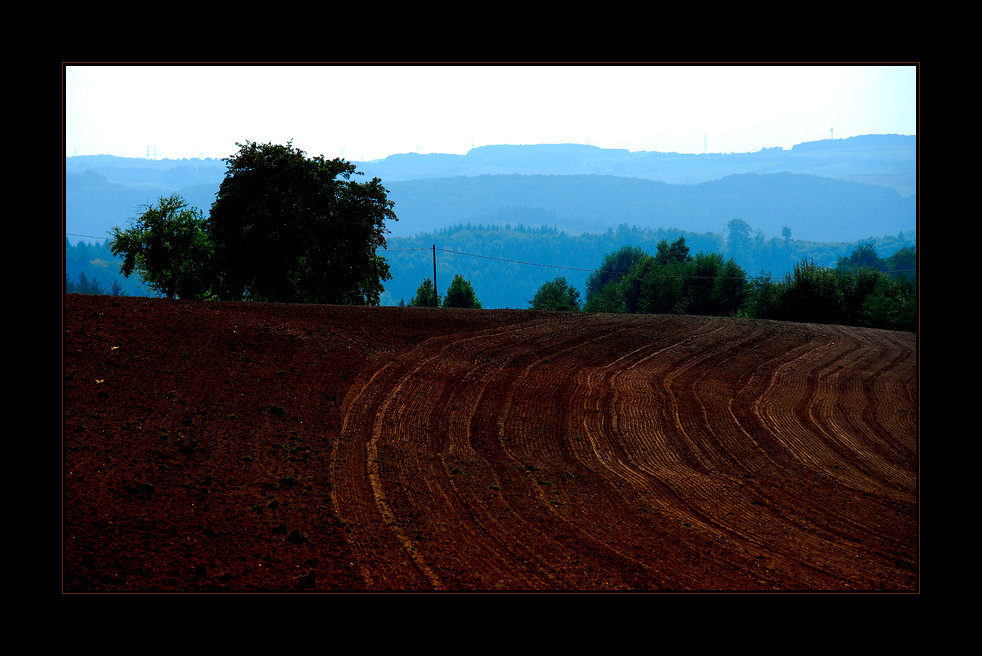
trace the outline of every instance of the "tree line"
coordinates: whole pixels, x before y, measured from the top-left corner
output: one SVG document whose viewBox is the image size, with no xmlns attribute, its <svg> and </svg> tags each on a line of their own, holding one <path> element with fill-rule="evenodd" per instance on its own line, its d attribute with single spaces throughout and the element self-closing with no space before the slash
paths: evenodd
<svg viewBox="0 0 982 656">
<path fill-rule="evenodd" d="M 145 296 L 148 292 L 143 288 L 140 280 L 125 278 L 120 271 L 120 261 L 112 252 L 106 239 L 92 243 L 81 241 L 74 246 L 66 236 L 65 245 L 64 282 L 66 293 L 125 296 Z"/>
<path fill-rule="evenodd" d="M 871 242 L 860 244 L 847 256 L 839 257 L 835 267 L 820 266 L 809 260 L 801 260 L 791 272 L 776 280 L 766 274 L 750 279 L 733 258 L 726 259 L 718 253 L 692 255 L 683 236 L 671 242 L 662 239 L 653 255 L 637 247 L 625 246 L 606 255 L 599 268 L 587 277 L 585 302 L 581 304 L 578 290 L 561 277 L 543 284 L 529 302 L 532 309 L 625 313 L 690 314 L 739 317 L 860 326 L 916 332 L 917 326 L 916 249 L 912 247 L 901 249 L 886 259 L 880 258 Z"/>
<path fill-rule="evenodd" d="M 627 245 L 606 254 L 599 266 L 585 277 L 585 297 L 564 275 L 542 283 L 527 302 L 527 307 L 538 310 L 726 316 L 873 327 L 907 331 L 917 330 L 916 246 L 903 247 L 885 259 L 878 256 L 873 240 L 859 243 L 850 253 L 838 257 L 834 266 L 822 266 L 804 257 L 782 276 L 775 278 L 768 272 L 751 278 L 733 256 L 727 257 L 717 251 L 692 253 L 685 234 L 672 240 L 660 239 L 651 255 L 642 247 Z M 442 303 L 429 276 L 418 288 L 408 305 L 426 307 L 482 307 L 471 282 L 457 273 Z M 741 251 L 741 233 L 750 232 L 744 221 L 733 220 L 728 245 L 732 253 Z"/>
<path fill-rule="evenodd" d="M 484 306 L 478 299 L 471 282 L 463 278 L 460 274 L 456 274 L 442 299 L 431 278 L 426 278 L 417 289 L 416 293 L 407 305 L 414 307 L 437 307 L 471 309 L 480 309 Z M 402 298 L 398 306 L 407 306 L 406 302 Z"/>
<path fill-rule="evenodd" d="M 410 300 L 422 279 L 433 274 L 433 262 L 429 251 L 434 244 L 439 248 L 437 277 L 448 281 L 458 272 L 479 290 L 482 302 L 489 308 L 523 308 L 542 283 L 561 273 L 571 285 L 584 290 L 587 276 L 609 252 L 628 245 L 654 253 L 660 240 L 673 241 L 682 235 L 692 252 L 721 253 L 726 259 L 731 257 L 751 276 L 771 272 L 778 278 L 789 272 L 802 260 L 812 260 L 824 266 L 835 266 L 837 258 L 845 256 L 859 243 L 810 242 L 794 238 L 787 226 L 777 237 L 766 237 L 743 219 L 734 219 L 724 224 L 724 233 L 699 233 L 671 228 L 643 228 L 625 224 L 600 232 L 588 232 L 574 235 L 544 223 L 463 223 L 410 237 L 391 237 L 385 254 L 393 278 L 386 283 L 380 304 L 397 305 L 400 299 Z M 888 254 L 915 243 L 911 235 L 901 233 L 870 239 L 879 251 Z M 512 219 L 549 219 L 516 212 Z M 506 217 L 499 215 L 483 218 L 500 220 Z"/>
<path fill-rule="evenodd" d="M 361 184 L 351 177 L 360 174 L 349 161 L 311 157 L 291 146 L 246 142 L 228 159 L 225 178 L 208 215 L 176 195 L 161 198 L 126 229 L 114 228 L 107 246 L 126 278 L 135 273 L 150 290 L 170 298 L 379 305 L 385 291 L 382 283 L 392 278 L 386 252 L 386 221 L 396 221 L 393 205 L 378 178 Z M 696 314 L 870 326 L 902 330 L 916 330 L 916 249 L 904 247 L 883 260 L 872 241 L 861 244 L 830 268 L 803 257 L 778 280 L 764 273 L 750 279 L 740 262 L 761 263 L 767 250 L 794 252 L 790 229 L 782 230 L 782 239 L 767 241 L 740 218 L 727 223 L 729 236 L 632 229 L 624 225 L 605 234 L 572 237 L 553 228 L 522 228 L 491 235 L 491 252 L 532 261 L 543 256 L 573 271 L 588 248 L 614 240 L 650 243 L 653 236 L 661 237 L 651 252 L 636 244 L 609 251 L 585 279 L 585 297 L 563 276 L 539 285 L 526 304 L 533 309 L 602 312 Z M 457 272 L 442 299 L 429 277 L 419 286 L 408 305 L 481 308 L 472 280 Z M 66 292 L 125 294 L 121 285 L 106 286 L 79 270 L 77 283 L 67 272 L 69 244 L 66 239 Z M 473 251 L 487 229 L 459 226 L 448 232 L 468 251 Z M 502 259 L 515 271 L 527 262 L 487 255 L 485 261 L 500 267 Z M 513 281 L 492 277 L 501 288 Z M 525 272 L 520 289 L 533 279 Z"/>
</svg>

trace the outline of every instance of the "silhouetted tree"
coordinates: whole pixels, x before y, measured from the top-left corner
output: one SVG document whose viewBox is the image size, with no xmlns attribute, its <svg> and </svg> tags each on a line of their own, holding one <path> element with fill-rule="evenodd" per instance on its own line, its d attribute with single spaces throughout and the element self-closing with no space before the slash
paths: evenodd
<svg viewBox="0 0 982 656">
<path fill-rule="evenodd" d="M 132 227 L 124 231 L 117 227 L 113 227 L 110 247 L 114 256 L 124 256 L 119 270 L 128 278 L 135 270 L 150 288 L 170 298 L 205 298 L 208 294 L 212 248 L 205 229 L 205 219 L 200 210 L 188 206 L 187 202 L 177 194 L 166 198 L 161 197 L 157 206 L 151 206 L 138 218 L 132 221 Z"/>
<path fill-rule="evenodd" d="M 470 282 L 466 280 L 458 273 L 453 279 L 450 286 L 447 291 L 443 301 L 443 307 L 450 308 L 462 308 L 479 309 L 482 307 Z"/>
<path fill-rule="evenodd" d="M 440 304 L 440 297 L 435 291 L 431 278 L 426 278 L 422 284 L 417 289 L 415 296 L 410 302 L 410 306 L 417 307 L 438 307 Z"/>
<path fill-rule="evenodd" d="M 263 301 L 378 305 L 384 281 L 391 278 L 386 260 L 377 254 L 377 249 L 385 246 L 385 220 L 397 220 L 386 192 L 377 177 L 364 184 L 350 180 L 353 174 L 361 175 L 352 163 L 339 159 L 327 160 L 323 156 L 309 157 L 290 143 L 285 146 L 247 142 L 226 161 L 228 168 L 209 217 L 209 233 L 215 248 L 215 288 L 222 300 L 245 299 Z"/>
</svg>

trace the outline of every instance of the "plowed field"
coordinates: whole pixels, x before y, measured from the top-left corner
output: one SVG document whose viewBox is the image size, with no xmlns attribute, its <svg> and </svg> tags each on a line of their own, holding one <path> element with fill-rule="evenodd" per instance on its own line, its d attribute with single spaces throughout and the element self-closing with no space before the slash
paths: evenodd
<svg viewBox="0 0 982 656">
<path fill-rule="evenodd" d="M 67 592 L 105 590 L 545 590 L 918 590 L 916 336 L 859 328 L 697 317 L 212 303 L 66 295 L 64 316 L 63 527 L 63 589 Z"/>
</svg>

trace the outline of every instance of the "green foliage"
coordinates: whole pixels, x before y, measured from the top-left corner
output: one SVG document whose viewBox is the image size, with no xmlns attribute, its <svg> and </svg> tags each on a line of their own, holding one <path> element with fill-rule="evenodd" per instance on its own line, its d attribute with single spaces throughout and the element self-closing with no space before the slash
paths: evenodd
<svg viewBox="0 0 982 656">
<path fill-rule="evenodd" d="M 733 315 L 743 307 L 747 289 L 746 273 L 732 259 L 726 260 L 718 253 L 690 255 L 683 236 L 670 243 L 666 239 L 658 243 L 655 256 L 644 255 L 634 263 L 629 272 L 619 280 L 609 283 L 601 292 L 589 300 L 586 310 L 593 311 L 663 314 L 693 314 L 723 316 Z"/>
<path fill-rule="evenodd" d="M 542 285 L 529 302 L 530 309 L 556 311 L 580 311 L 580 295 L 577 289 L 569 285 L 564 277 L 559 277 Z"/>
<path fill-rule="evenodd" d="M 479 309 L 482 307 L 470 282 L 466 280 L 459 274 L 456 274 L 450 286 L 447 291 L 443 301 L 443 307 L 452 308 L 458 308 Z"/>
<path fill-rule="evenodd" d="M 123 259 L 112 254 L 107 240 L 91 243 L 81 241 L 73 245 L 66 237 L 64 276 L 65 274 L 65 293 L 110 294 L 116 296 L 143 296 L 147 294 L 143 281 L 137 276 L 129 279 L 124 277 L 120 269 Z"/>
<path fill-rule="evenodd" d="M 78 283 L 73 283 L 66 273 L 66 293 L 74 293 L 96 295 L 104 295 L 105 291 L 97 280 L 91 280 L 86 276 L 85 272 L 79 272 Z"/>
<path fill-rule="evenodd" d="M 601 312 L 624 312 L 620 290 L 616 285 L 606 290 L 610 283 L 623 277 L 636 260 L 647 253 L 656 255 L 659 242 L 665 240 L 667 248 L 682 235 L 690 253 L 721 253 L 727 261 L 731 258 L 748 275 L 748 299 L 751 303 L 762 297 L 749 291 L 761 278 L 749 275 L 751 271 L 769 278 L 773 287 L 802 260 L 814 261 L 818 265 L 835 267 L 837 258 L 847 256 L 859 243 L 818 243 L 792 239 L 789 230 L 786 239 L 780 237 L 764 240 L 750 237 L 750 258 L 742 260 L 728 251 L 723 235 L 708 233 L 702 234 L 665 228 L 645 229 L 625 225 L 600 233 L 570 234 L 546 227 L 502 226 L 475 222 L 448 227 L 437 232 L 390 239 L 390 250 L 384 253 L 391 266 L 393 278 L 387 285 L 381 301 L 394 306 L 402 298 L 409 302 L 420 281 L 434 272 L 430 249 L 434 241 L 444 250 L 437 255 L 440 269 L 459 273 L 481 291 L 480 298 L 485 308 L 525 307 L 541 286 L 556 275 L 565 275 L 568 284 L 586 292 L 583 310 Z M 914 279 L 916 272 L 916 244 L 902 236 L 887 236 L 869 239 L 880 253 L 893 254 L 885 259 L 892 281 L 906 274 Z M 615 257 L 622 250 L 631 257 L 627 265 L 619 263 Z M 527 263 L 565 267 L 560 272 Z"/>
<path fill-rule="evenodd" d="M 307 156 L 289 142 L 286 146 L 245 142 L 236 154 L 225 160 L 228 167 L 209 218 L 209 232 L 215 248 L 215 285 L 218 296 L 224 300 L 246 299 L 260 301 L 353 304 L 378 304 L 384 281 L 390 278 L 388 263 L 375 250 L 385 247 L 385 221 L 397 219 L 378 177 L 366 183 L 351 181 L 351 174 L 360 174 L 350 162 Z"/>
<path fill-rule="evenodd" d="M 150 288 L 171 298 L 207 298 L 213 295 L 226 300 L 361 304 L 378 304 L 384 280 L 390 279 L 388 264 L 376 251 L 385 247 L 385 220 L 396 218 L 378 178 L 363 184 L 349 180 L 352 174 L 359 174 L 351 163 L 338 159 L 310 158 L 294 147 L 246 142 L 233 157 L 226 159 L 227 171 L 208 218 L 178 195 L 160 199 L 159 206 L 149 207 L 128 231 L 113 228 L 112 255 L 123 256 L 120 270 L 128 278 L 135 270 Z"/>
<path fill-rule="evenodd" d="M 630 270 L 635 263 L 647 255 L 641 247 L 625 245 L 616 251 L 605 255 L 599 268 L 588 276 L 586 280 L 586 302 L 588 309 L 595 296 L 597 305 L 605 305 L 605 301 L 601 298 L 603 290 L 609 285 L 620 281 Z M 605 311 L 598 307 L 595 311 Z"/>
<path fill-rule="evenodd" d="M 417 289 L 414 298 L 411 300 L 409 305 L 413 307 L 439 307 L 440 303 L 440 296 L 436 294 L 432 280 L 428 277 Z"/>
<path fill-rule="evenodd" d="M 762 271 L 759 275 L 748 282 L 744 307 L 740 314 L 745 317 L 756 318 L 776 318 L 779 305 L 779 285 L 774 283 L 770 274 Z"/>
<path fill-rule="evenodd" d="M 744 310 L 744 315 L 756 318 L 874 327 L 894 330 L 917 331 L 916 262 L 911 262 L 912 250 L 904 249 L 885 261 L 877 257 L 874 243 L 860 243 L 848 256 L 839 257 L 835 268 L 818 266 L 814 261 L 802 260 L 780 282 L 772 282 L 769 276 L 762 276 L 750 284 Z"/>
<path fill-rule="evenodd" d="M 655 262 L 662 266 L 670 266 L 676 264 L 684 264 L 691 260 L 689 253 L 690 249 L 686 246 L 684 237 L 680 237 L 670 244 L 666 240 L 662 240 L 658 243 L 655 258 Z"/>
<path fill-rule="evenodd" d="M 858 314 L 858 323 L 861 325 L 901 331 L 916 332 L 918 320 L 916 287 L 912 281 L 903 278 L 893 281 L 883 278 L 878 286 L 863 302 Z"/>
<path fill-rule="evenodd" d="M 842 290 L 844 323 L 858 326 L 860 312 L 869 297 L 889 284 L 887 275 L 875 269 L 865 267 L 843 273 L 837 270 L 840 286 Z"/>
<path fill-rule="evenodd" d="M 161 197 L 157 206 L 149 206 L 140 217 L 132 221 L 132 227 L 125 231 L 113 227 L 110 247 L 113 255 L 123 257 L 120 269 L 127 278 L 136 271 L 150 288 L 170 298 L 205 298 L 209 292 L 208 271 L 212 250 L 205 228 L 205 218 L 199 209 L 189 207 L 184 199 L 176 194 L 166 198 Z"/>
<path fill-rule="evenodd" d="M 843 324 L 845 318 L 841 280 L 832 269 L 819 266 L 812 261 L 803 261 L 795 266 L 792 273 L 786 274 L 781 292 L 780 312 L 783 318 L 801 322 L 835 324 Z"/>
<path fill-rule="evenodd" d="M 659 239 L 674 239 L 682 233 L 693 250 L 717 251 L 723 243 L 718 235 L 702 235 L 671 229 L 643 229 L 626 225 L 600 233 L 583 233 L 575 236 L 546 227 L 463 224 L 449 227 L 434 233 L 420 233 L 410 238 L 394 237 L 389 240 L 390 250 L 384 253 L 390 264 L 393 278 L 387 285 L 382 303 L 396 305 L 400 298 L 411 300 L 420 281 L 433 273 L 433 263 L 430 250 L 433 243 L 446 250 L 437 253 L 439 269 L 460 274 L 480 291 L 480 299 L 484 308 L 525 308 L 540 286 L 558 275 L 565 276 L 568 284 L 583 292 L 588 275 L 607 254 L 627 244 L 644 252 L 654 250 Z M 528 262 L 566 267 L 563 271 L 530 266 Z M 469 254 L 459 256 L 450 251 Z M 617 271 L 627 272 L 628 266 Z"/>
<path fill-rule="evenodd" d="M 750 252 L 752 243 L 751 236 L 752 228 L 748 223 L 740 219 L 734 218 L 727 223 L 728 235 L 727 247 L 730 254 L 735 257 L 741 256 L 745 256 Z"/>
<path fill-rule="evenodd" d="M 849 273 L 853 273 L 863 269 L 882 271 L 886 269 L 886 263 L 878 257 L 874 243 L 870 240 L 859 244 L 847 257 L 840 256 L 837 260 L 836 271 L 841 274 Z"/>
<path fill-rule="evenodd" d="M 892 279 L 898 280 L 903 279 L 911 282 L 916 285 L 917 258 L 916 247 L 903 247 L 891 255 L 887 260 L 887 267 Z"/>
</svg>

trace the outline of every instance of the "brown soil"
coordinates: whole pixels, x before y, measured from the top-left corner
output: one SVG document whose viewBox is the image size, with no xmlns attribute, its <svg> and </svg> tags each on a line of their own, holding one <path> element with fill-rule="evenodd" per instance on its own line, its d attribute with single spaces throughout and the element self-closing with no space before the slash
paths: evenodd
<svg viewBox="0 0 982 656">
<path fill-rule="evenodd" d="M 468 590 L 918 590 L 916 337 L 911 334 L 843 327 L 697 317 L 214 303 L 66 295 L 64 316 L 63 591 Z"/>
</svg>

